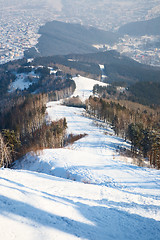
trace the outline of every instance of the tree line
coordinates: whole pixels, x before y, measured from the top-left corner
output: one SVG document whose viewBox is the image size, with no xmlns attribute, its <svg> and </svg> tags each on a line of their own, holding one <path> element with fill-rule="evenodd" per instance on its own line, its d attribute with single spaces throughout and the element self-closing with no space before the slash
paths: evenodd
<svg viewBox="0 0 160 240">
<path fill-rule="evenodd" d="M 159 124 L 160 118 L 160 112 L 154 111 L 141 110 L 133 103 L 129 103 L 135 106 L 130 108 L 123 105 L 118 102 L 96 97 L 90 97 L 86 104 L 86 108 L 88 113 L 99 119 L 103 120 L 104 122 L 108 122 L 112 123 L 113 128 L 117 136 L 120 136 L 131 141 L 131 151 L 136 154 L 136 153 L 143 154 L 144 157 L 148 157 L 150 161 L 151 165 L 153 165 L 158 168 L 160 168 L 160 128 Z"/>
<path fill-rule="evenodd" d="M 160 93 L 159 95 L 160 89 L 160 83 L 156 82 L 149 82 L 143 81 L 141 82 L 137 82 L 131 85 L 127 88 L 125 87 L 121 88 L 119 85 L 118 83 L 115 82 L 106 86 L 101 86 L 97 84 L 93 86 L 93 92 L 94 96 L 95 94 L 101 97 L 106 98 L 110 98 L 120 100 L 124 99 L 127 100 L 149 106 L 153 108 L 160 106 Z M 118 84 L 118 86 L 116 86 L 117 84 Z"/>
<path fill-rule="evenodd" d="M 30 95 L 23 97 L 19 103 L 13 106 L 1 113 L 0 124 L 0 162 L 0 167 L 7 167 L 14 161 L 18 158 L 30 151 L 36 149 L 47 148 L 62 147 L 64 143 L 67 124 L 66 119 L 60 119 L 59 121 L 51 122 L 51 124 L 47 124 L 45 118 L 46 105 L 48 98 L 46 94 L 41 94 L 37 95 Z"/>
</svg>

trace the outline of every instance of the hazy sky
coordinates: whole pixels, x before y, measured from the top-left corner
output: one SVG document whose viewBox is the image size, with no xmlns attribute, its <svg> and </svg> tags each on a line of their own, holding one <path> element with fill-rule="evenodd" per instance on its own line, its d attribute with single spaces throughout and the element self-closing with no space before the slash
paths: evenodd
<svg viewBox="0 0 160 240">
<path fill-rule="evenodd" d="M 60 0 L 46 0 L 46 2 L 48 5 L 48 6 L 57 10 L 60 11 L 62 10 L 62 1 Z"/>
<path fill-rule="evenodd" d="M 56 10 L 60 10 L 62 9 L 62 5 L 61 0 L 0 0 L 0 8 L 11 7 L 15 6 L 17 7 L 21 6 L 22 7 L 31 6 L 35 7 L 36 5 L 39 6 L 48 6 L 52 8 L 55 8 Z"/>
</svg>

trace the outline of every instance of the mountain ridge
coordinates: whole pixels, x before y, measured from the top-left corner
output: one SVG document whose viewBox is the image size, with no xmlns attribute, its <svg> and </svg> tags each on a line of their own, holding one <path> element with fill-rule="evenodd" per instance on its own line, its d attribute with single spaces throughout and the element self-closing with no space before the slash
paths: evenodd
<svg viewBox="0 0 160 240">
<path fill-rule="evenodd" d="M 77 53 L 81 53 L 98 52 L 98 49 L 97 49 L 91 45 L 96 44 L 109 44 L 117 41 L 118 37 L 118 34 L 102 30 L 92 27 L 84 26 L 80 24 L 74 24 L 57 21 L 53 21 L 51 22 L 47 22 L 44 26 L 40 27 L 39 32 L 41 35 L 39 39 L 38 43 L 36 46 L 37 52 L 34 51 L 34 54 L 32 54 L 32 49 L 27 50 L 24 54 L 31 57 L 35 57 L 33 55 L 35 54 L 39 56 L 65 55 L 70 54 Z"/>
<path fill-rule="evenodd" d="M 118 33 L 123 35 L 126 34 L 133 36 L 153 35 L 160 35 L 160 16 L 149 20 L 141 21 L 132 22 L 124 25 L 119 28 Z"/>
</svg>

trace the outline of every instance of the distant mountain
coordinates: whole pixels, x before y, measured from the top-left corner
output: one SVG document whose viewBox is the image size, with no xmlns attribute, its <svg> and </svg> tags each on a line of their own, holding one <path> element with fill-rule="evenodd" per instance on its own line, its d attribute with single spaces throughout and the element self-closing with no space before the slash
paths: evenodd
<svg viewBox="0 0 160 240">
<path fill-rule="evenodd" d="M 118 33 L 121 34 L 127 34 L 133 36 L 153 35 L 160 35 L 160 17 L 158 17 L 153 19 L 145 21 L 141 21 L 133 22 L 126 24 L 119 28 Z"/>
<path fill-rule="evenodd" d="M 98 52 L 98 50 L 91 45 L 96 44 L 110 44 L 116 42 L 118 38 L 118 34 L 97 29 L 96 28 L 83 26 L 79 24 L 75 24 L 67 23 L 57 21 L 53 21 L 47 23 L 43 26 L 40 28 L 39 33 L 41 36 L 39 39 L 38 43 L 36 46 L 37 52 L 33 49 L 31 49 L 25 53 L 27 56 L 32 57 L 36 55 L 43 56 L 62 55 L 74 53 L 89 53 Z"/>
</svg>

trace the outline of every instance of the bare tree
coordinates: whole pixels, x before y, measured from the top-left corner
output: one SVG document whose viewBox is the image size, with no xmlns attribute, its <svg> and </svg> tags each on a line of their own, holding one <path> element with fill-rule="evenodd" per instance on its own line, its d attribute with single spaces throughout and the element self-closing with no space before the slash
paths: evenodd
<svg viewBox="0 0 160 240">
<path fill-rule="evenodd" d="M 5 145 L 1 132 L 0 135 L 0 167 L 8 167 L 12 160 L 9 147 L 8 148 L 6 143 Z"/>
</svg>

